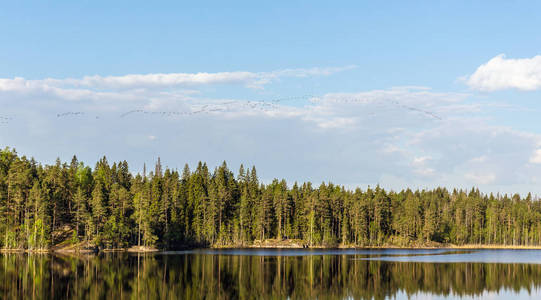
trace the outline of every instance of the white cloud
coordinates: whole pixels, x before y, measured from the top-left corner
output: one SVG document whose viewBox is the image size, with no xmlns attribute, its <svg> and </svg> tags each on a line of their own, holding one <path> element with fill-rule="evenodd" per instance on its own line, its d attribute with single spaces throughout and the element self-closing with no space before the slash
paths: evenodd
<svg viewBox="0 0 541 300">
<path fill-rule="evenodd" d="M 352 126 L 354 123 L 355 125 L 355 120 L 351 118 L 348 118 L 339 117 L 328 120 L 321 120 L 317 121 L 317 125 L 322 128 L 328 129 L 329 128 L 340 128 Z"/>
<path fill-rule="evenodd" d="M 429 176 L 434 174 L 435 170 L 432 168 L 428 166 L 428 162 L 432 160 L 432 156 L 421 156 L 419 157 L 414 157 L 412 162 L 411 164 L 414 171 L 416 173 L 423 176 Z"/>
<path fill-rule="evenodd" d="M 421 165 L 425 163 L 425 162 L 430 160 L 433 159 L 429 156 L 424 156 L 420 157 L 414 157 L 413 162 L 414 164 Z"/>
<path fill-rule="evenodd" d="M 351 69 L 357 66 L 302 69 L 287 69 L 268 72 L 249 72 L 245 71 L 206 73 L 167 73 L 145 74 L 131 74 L 120 76 L 86 76 L 80 79 L 74 78 L 59 79 L 51 78 L 36 80 L 30 80 L 19 77 L 11 78 L 0 78 L 0 92 L 9 92 L 30 93 L 34 92 L 49 93 L 68 99 L 79 99 L 97 97 L 102 97 L 105 92 L 114 95 L 111 91 L 125 90 L 140 91 L 147 89 L 182 88 L 197 86 L 221 84 L 232 84 L 241 85 L 252 88 L 259 88 L 281 78 L 299 78 L 313 76 L 325 76 Z"/>
<path fill-rule="evenodd" d="M 484 185 L 492 183 L 496 180 L 496 175 L 491 173 L 484 174 L 474 173 L 467 173 L 469 174 L 465 174 L 465 178 L 472 181 L 473 183 L 478 184 L 482 184 Z"/>
<path fill-rule="evenodd" d="M 529 162 L 532 163 L 537 164 L 541 164 L 541 149 L 536 149 L 533 154 L 530 158 Z"/>
<path fill-rule="evenodd" d="M 487 161 L 487 156 L 485 155 L 480 155 L 482 156 L 475 157 L 471 159 L 470 158 L 470 162 L 475 163 L 483 163 Z"/>
<path fill-rule="evenodd" d="M 479 67 L 474 73 L 467 78 L 467 84 L 472 88 L 483 91 L 494 91 L 508 89 L 515 89 L 529 91 L 536 90 L 541 88 L 541 54 L 531 58 L 513 59 L 506 59 L 505 54 L 500 54 Z"/>
</svg>

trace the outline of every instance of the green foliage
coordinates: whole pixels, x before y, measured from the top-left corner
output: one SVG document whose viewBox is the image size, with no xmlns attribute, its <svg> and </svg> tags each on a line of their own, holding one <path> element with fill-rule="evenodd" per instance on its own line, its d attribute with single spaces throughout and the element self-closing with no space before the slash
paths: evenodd
<svg viewBox="0 0 541 300">
<path fill-rule="evenodd" d="M 339 244 L 354 246 L 379 246 L 386 245 L 407 246 L 440 243 L 464 244 L 541 245 L 541 203 L 529 195 L 523 198 L 518 195 L 484 195 L 476 189 L 450 191 L 443 189 L 389 192 L 380 187 L 351 190 L 329 183 L 322 183 L 317 189 L 309 182 L 288 187 L 285 180 L 274 180 L 268 184 L 260 184 L 255 167 L 246 168 L 242 165 L 236 178 L 225 162 L 210 173 L 206 164 L 200 162 L 192 172 L 186 164 L 181 174 L 177 170 L 163 169 L 159 160 L 153 172 L 132 176 L 125 161 L 109 164 L 106 157 L 100 159 L 93 170 L 74 157 L 69 165 L 58 161 L 53 165 L 42 166 L 6 147 L 0 154 L 0 246 L 4 248 L 42 249 L 68 239 L 74 243 L 85 241 L 107 248 L 129 247 L 134 245 L 170 248 L 217 245 L 250 245 L 254 240 L 273 239 L 300 239 L 310 245 L 334 246 Z"/>
</svg>

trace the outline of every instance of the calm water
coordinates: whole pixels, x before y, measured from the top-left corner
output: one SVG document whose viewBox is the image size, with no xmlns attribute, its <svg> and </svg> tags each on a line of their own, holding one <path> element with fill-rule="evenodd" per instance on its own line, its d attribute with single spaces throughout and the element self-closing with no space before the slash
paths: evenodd
<svg viewBox="0 0 541 300">
<path fill-rule="evenodd" d="M 139 255 L 122 253 L 109 253 L 97 255 L 67 256 L 54 255 L 0 254 L 0 299 L 234 299 L 484 299 L 541 299 L 541 250 L 405 250 L 389 249 L 385 250 L 200 250 Z"/>
</svg>

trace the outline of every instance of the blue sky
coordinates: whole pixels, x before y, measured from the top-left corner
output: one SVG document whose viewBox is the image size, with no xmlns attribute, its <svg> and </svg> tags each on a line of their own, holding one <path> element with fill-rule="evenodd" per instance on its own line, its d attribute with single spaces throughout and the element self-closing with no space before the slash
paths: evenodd
<svg viewBox="0 0 541 300">
<path fill-rule="evenodd" d="M 127 158 L 135 172 L 141 169 L 143 163 L 152 164 L 160 155 L 163 162 L 174 169 L 203 160 L 214 166 L 226 159 L 234 170 L 240 163 L 256 165 L 262 178 L 267 181 L 275 177 L 320 183 L 329 180 L 351 187 L 380 184 L 390 188 L 448 186 L 467 187 L 478 186 L 485 192 L 541 192 L 541 131 L 540 112 L 541 66 L 540 3 L 521 1 L 389 1 L 381 3 L 292 1 L 262 3 L 246 2 L 161 2 L 57 1 L 49 4 L 38 0 L 0 3 L 0 145 L 14 147 L 21 153 L 51 164 L 57 156 L 66 161 L 74 154 L 91 165 L 104 154 L 112 161 Z"/>
</svg>

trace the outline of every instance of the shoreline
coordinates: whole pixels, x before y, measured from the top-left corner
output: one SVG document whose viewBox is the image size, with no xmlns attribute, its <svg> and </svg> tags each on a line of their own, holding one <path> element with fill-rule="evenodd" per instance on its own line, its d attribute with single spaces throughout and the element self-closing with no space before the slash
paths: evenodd
<svg viewBox="0 0 541 300">
<path fill-rule="evenodd" d="M 396 246 L 392 245 L 378 246 L 345 246 L 341 245 L 333 246 L 316 246 L 300 247 L 286 246 L 282 247 L 276 246 L 255 246 L 251 245 L 247 246 L 240 246 L 236 245 L 201 248 L 198 249 L 215 249 L 213 250 L 222 249 L 337 249 L 341 250 L 356 249 L 360 250 L 365 249 L 369 250 L 388 249 L 420 250 L 449 249 L 469 249 L 473 250 L 477 249 L 490 250 L 541 250 L 541 245 L 537 246 L 522 246 L 500 245 L 480 245 L 472 244 L 470 245 L 453 245 L 431 246 Z"/>
<path fill-rule="evenodd" d="M 217 245 L 209 247 L 201 247 L 187 248 L 182 250 L 191 249 L 207 249 L 211 250 L 230 249 L 307 249 L 328 249 L 351 250 L 376 250 L 393 249 L 416 250 L 451 249 L 480 250 L 541 250 L 541 245 L 537 246 L 524 246 L 502 245 L 483 245 L 477 244 L 459 245 L 443 244 L 440 246 L 396 246 L 392 245 L 376 246 L 350 246 L 346 245 L 326 246 L 283 245 L 270 245 L 265 244 L 261 245 Z M 117 253 L 157 253 L 175 251 L 182 251 L 180 250 L 162 249 L 146 247 L 136 247 L 115 249 L 41 249 L 37 250 L 21 249 L 0 249 L 0 253 L 4 254 L 15 253 L 44 254 L 80 254 Z"/>
</svg>

